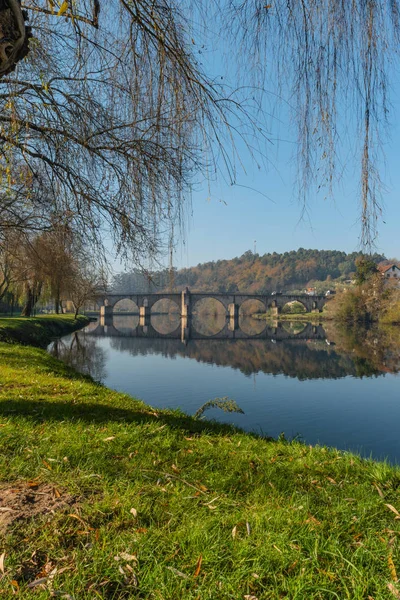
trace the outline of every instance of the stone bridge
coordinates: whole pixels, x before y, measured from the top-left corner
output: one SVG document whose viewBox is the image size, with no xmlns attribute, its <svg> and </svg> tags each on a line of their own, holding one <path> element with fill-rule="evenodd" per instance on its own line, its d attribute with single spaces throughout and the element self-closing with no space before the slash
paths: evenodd
<svg viewBox="0 0 400 600">
<path fill-rule="evenodd" d="M 245 302 L 251 300 L 257 300 L 263 305 L 265 313 L 270 308 L 274 315 L 278 315 L 286 304 L 296 301 L 302 304 L 307 312 L 321 312 L 328 299 L 324 296 L 293 295 L 285 294 L 270 295 L 231 293 L 193 293 L 187 288 L 180 293 L 120 294 L 105 294 L 100 298 L 103 302 L 100 311 L 102 317 L 112 317 L 114 307 L 119 301 L 127 299 L 131 300 L 138 306 L 140 317 L 146 319 L 150 317 L 152 308 L 161 300 L 168 300 L 176 304 L 182 318 L 190 318 L 198 301 L 205 299 L 213 299 L 221 303 L 225 308 L 227 317 L 238 319 L 240 309 Z"/>
</svg>

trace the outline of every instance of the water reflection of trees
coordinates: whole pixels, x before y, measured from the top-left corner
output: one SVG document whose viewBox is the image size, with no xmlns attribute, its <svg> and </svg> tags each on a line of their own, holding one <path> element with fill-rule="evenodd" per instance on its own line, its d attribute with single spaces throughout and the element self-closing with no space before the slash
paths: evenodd
<svg viewBox="0 0 400 600">
<path fill-rule="evenodd" d="M 388 372 L 397 373 L 400 369 L 400 328 L 393 327 L 368 329 L 358 327 L 350 330 L 335 327 L 331 323 L 324 325 L 329 344 L 322 340 L 303 340 L 295 339 L 297 328 L 293 326 L 294 339 L 278 342 L 266 339 L 252 340 L 229 339 L 225 340 L 192 340 L 185 346 L 179 339 L 155 338 L 157 339 L 129 337 L 129 326 L 136 326 L 136 320 L 131 317 L 119 317 L 118 329 L 123 330 L 125 337 L 110 337 L 110 348 L 136 356 L 158 354 L 168 358 L 184 357 L 205 363 L 231 367 L 247 375 L 260 372 L 276 375 L 281 374 L 302 380 L 323 378 L 334 379 L 349 376 L 360 377 L 381 375 Z M 55 342 L 52 347 L 51 353 L 82 372 L 90 374 L 94 379 L 101 381 L 105 378 L 106 355 L 104 349 L 96 341 L 102 338 L 94 338 L 81 332 Z M 175 322 L 175 315 L 159 325 L 160 329 L 169 329 Z M 220 326 L 218 318 L 214 324 L 209 316 L 205 326 L 208 331 Z M 128 324 L 124 319 L 131 319 Z"/>
<path fill-rule="evenodd" d="M 357 376 L 356 369 L 350 356 L 343 355 L 336 352 L 333 347 L 328 347 L 324 341 L 307 342 L 303 341 L 289 341 L 274 343 L 269 340 L 193 340 L 185 347 L 179 340 L 161 339 L 144 339 L 120 337 L 111 339 L 111 347 L 121 352 L 127 352 L 134 356 L 141 356 L 159 354 L 167 358 L 174 358 L 178 356 L 186 357 L 201 362 L 234 368 L 247 375 L 260 372 L 277 375 L 282 374 L 300 379 L 339 378 L 349 375 Z"/>
<path fill-rule="evenodd" d="M 375 327 L 368 328 L 360 326 L 356 326 L 349 328 L 327 325 L 327 332 L 335 339 L 337 351 L 351 355 L 356 369 L 356 373 L 358 377 L 377 375 L 385 373 L 398 373 L 400 370 L 400 328 L 395 326 Z"/>
<path fill-rule="evenodd" d="M 322 378 L 334 379 L 349 376 L 360 377 L 381 375 L 387 372 L 397 373 L 400 369 L 400 329 L 393 328 L 367 330 L 359 328 L 352 330 L 342 330 L 331 323 L 325 326 L 328 342 L 319 340 L 289 340 L 282 342 L 266 340 L 192 340 L 184 347 L 179 340 L 157 339 L 113 338 L 110 343 L 114 349 L 136 355 L 160 354 L 169 358 L 180 356 L 190 358 L 200 362 L 222 366 L 229 366 L 247 375 L 259 372 L 271 374 L 282 374 L 302 380 Z M 291 324 L 286 323 L 285 328 L 289 327 L 294 336 L 305 327 L 305 323 Z M 219 326 L 219 322 L 213 323 L 209 315 L 206 326 L 207 330 L 212 331 Z M 251 333 L 251 323 L 247 326 Z M 258 321 L 253 320 L 255 324 L 259 325 Z"/>
<path fill-rule="evenodd" d="M 106 376 L 106 365 L 107 359 L 106 352 L 98 343 L 96 339 L 86 335 L 84 332 L 76 332 L 70 336 L 60 339 L 55 340 L 51 345 L 49 349 L 50 354 L 82 373 L 89 375 L 96 381 L 101 382 L 105 380 Z"/>
</svg>

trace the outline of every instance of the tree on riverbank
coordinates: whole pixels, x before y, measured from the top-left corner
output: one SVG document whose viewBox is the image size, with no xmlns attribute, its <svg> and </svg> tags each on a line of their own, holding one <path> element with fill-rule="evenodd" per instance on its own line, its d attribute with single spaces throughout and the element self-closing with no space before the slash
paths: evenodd
<svg viewBox="0 0 400 600">
<path fill-rule="evenodd" d="M 53 301 L 56 314 L 63 313 L 62 300 L 73 299 L 78 311 L 83 302 L 94 298 L 94 279 L 98 290 L 100 278 L 92 256 L 76 232 L 72 230 L 67 222 L 63 224 L 55 223 L 51 229 L 35 235 L 15 234 L 7 238 L 7 245 L 0 243 L 0 301 L 3 293 L 12 290 L 14 295 L 19 299 L 22 316 L 30 317 L 34 312 L 39 301 L 46 302 Z M 88 289 L 88 281 L 91 282 L 91 293 Z"/>
<path fill-rule="evenodd" d="M 372 258 L 368 256 L 360 256 L 356 261 L 355 283 L 358 285 L 361 285 L 365 283 L 374 276 L 378 274 L 378 268 L 376 262 L 372 260 Z"/>
<path fill-rule="evenodd" d="M 330 307 L 330 312 L 336 320 L 353 324 L 358 323 L 368 324 L 380 321 L 390 323 L 396 323 L 400 322 L 400 297 L 399 290 L 393 287 L 386 286 L 385 281 L 380 272 L 369 273 L 368 278 L 364 279 L 361 283 L 338 294 L 334 298 Z"/>
</svg>

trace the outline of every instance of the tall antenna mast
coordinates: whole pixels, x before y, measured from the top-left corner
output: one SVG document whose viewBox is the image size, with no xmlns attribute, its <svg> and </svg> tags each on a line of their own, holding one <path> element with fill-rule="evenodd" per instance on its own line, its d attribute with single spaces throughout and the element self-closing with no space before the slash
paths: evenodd
<svg viewBox="0 0 400 600">
<path fill-rule="evenodd" d="M 173 246 L 174 238 L 174 223 L 172 223 L 170 234 L 169 243 L 169 289 L 171 293 L 174 289 L 175 285 L 174 277 L 173 264 L 173 254 L 174 244 Z"/>
</svg>

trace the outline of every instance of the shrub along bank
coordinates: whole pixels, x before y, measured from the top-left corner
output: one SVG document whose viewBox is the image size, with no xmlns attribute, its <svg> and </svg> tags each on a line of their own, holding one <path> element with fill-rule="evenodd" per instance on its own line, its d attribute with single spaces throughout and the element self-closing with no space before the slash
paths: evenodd
<svg viewBox="0 0 400 600">
<path fill-rule="evenodd" d="M 279 440 L 264 439 L 223 425 L 194 419 L 176 411 L 158 410 L 128 396 L 110 390 L 73 371 L 38 348 L 1 344 L 0 349 L 0 598 L 46 599 L 50 597 L 75 598 L 186 600 L 323 599 L 380 600 L 400 597 L 397 577 L 400 572 L 400 469 L 335 450 Z"/>
</svg>

